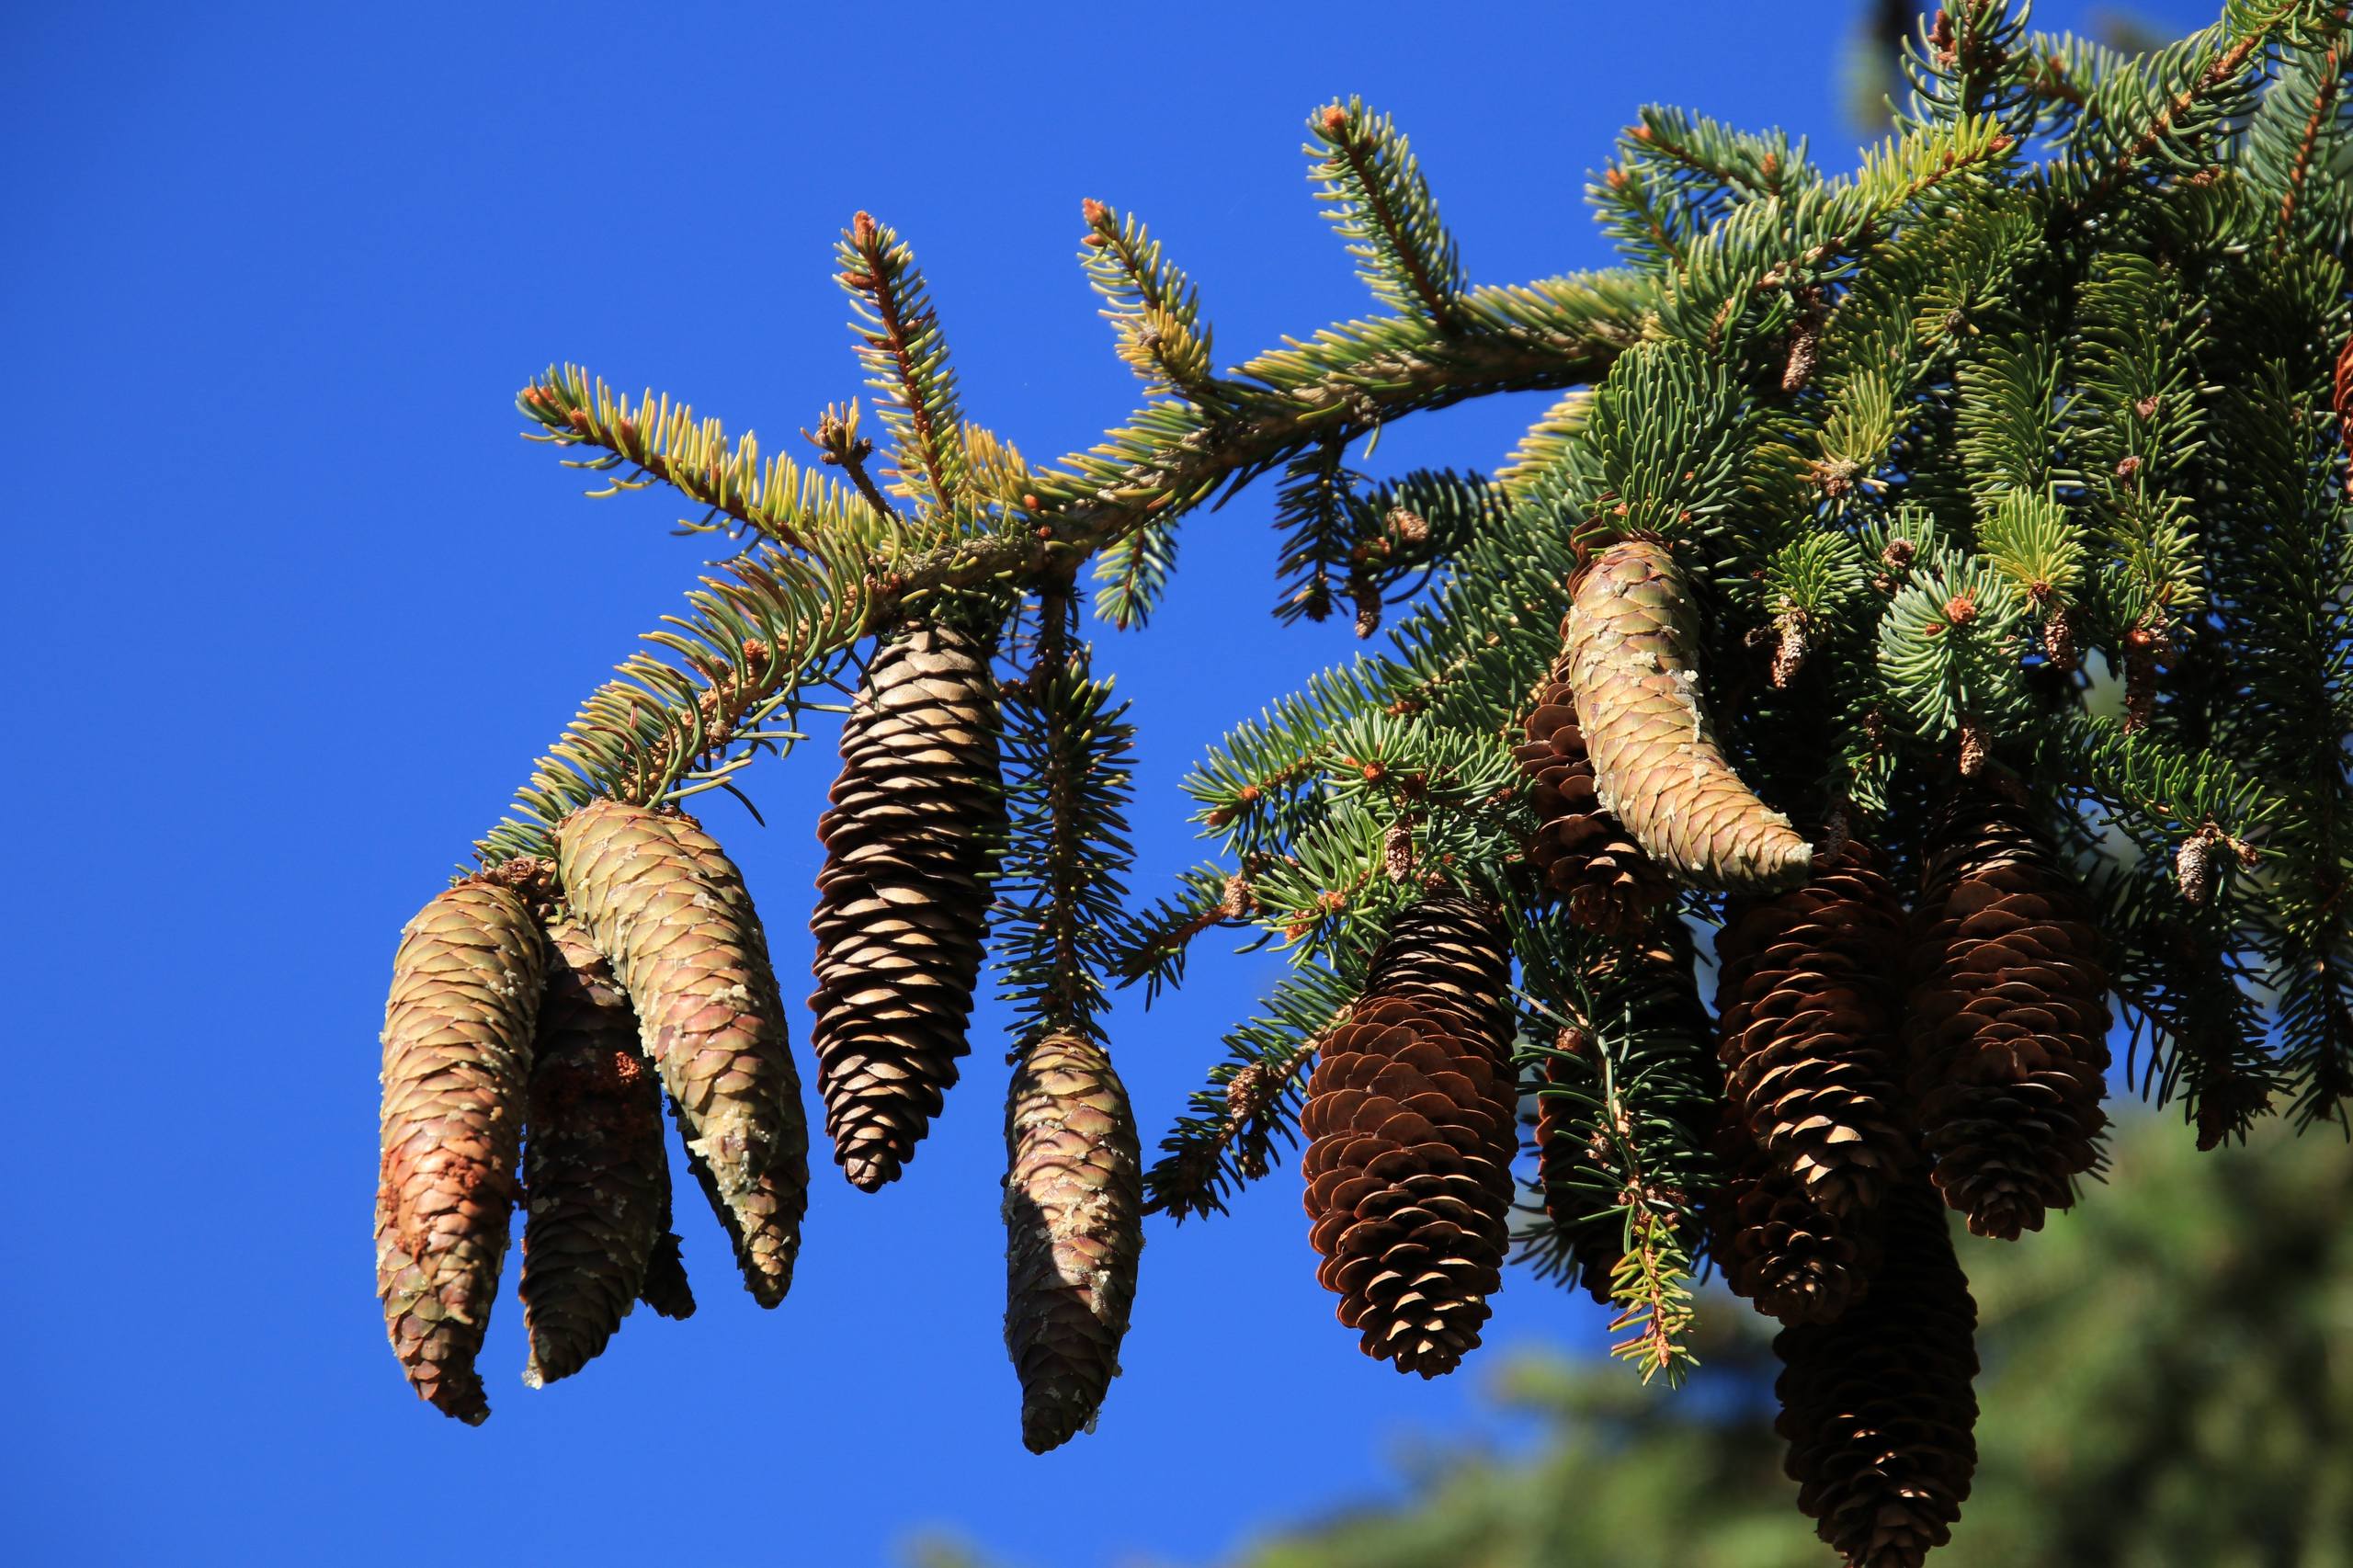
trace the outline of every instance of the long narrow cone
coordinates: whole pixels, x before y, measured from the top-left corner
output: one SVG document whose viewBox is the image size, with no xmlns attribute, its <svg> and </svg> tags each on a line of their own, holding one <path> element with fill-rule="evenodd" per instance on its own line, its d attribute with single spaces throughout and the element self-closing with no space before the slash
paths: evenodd
<svg viewBox="0 0 2353 1568">
<path fill-rule="evenodd" d="M 1438 896 L 1406 910 L 1374 959 L 1363 997 L 1324 1042 L 1309 1085 L 1301 1127 L 1310 1141 L 1302 1163 L 1320 1282 L 1340 1296 L 1340 1321 L 1359 1331 L 1365 1353 L 1426 1378 L 1451 1371 L 1480 1339 L 1506 1252 L 1516 1147 L 1516 1076 L 1508 1058 L 1508 949 L 1492 909 L 1460 896 Z"/>
<path fill-rule="evenodd" d="M 1832 1323 L 1788 1328 L 1774 1342 L 1784 1369 L 1776 1386 L 1782 1408 L 1775 1428 L 1790 1443 L 1785 1469 L 1800 1484 L 1799 1506 L 1851 1568 L 1918 1568 L 1930 1550 L 1945 1543 L 1970 1492 L 1975 1465 L 1975 1309 L 1934 1193 L 1916 1176 L 1891 1191 L 1882 1209 L 1887 1228 L 1884 1260 L 1869 1295 Z"/>
<path fill-rule="evenodd" d="M 1141 1150 L 1126 1093 L 1101 1045 L 1074 1034 L 1056 1034 L 1025 1049 L 1015 1070 L 1006 1114 L 1008 1165 L 1004 1206 L 1007 1233 L 1006 1343 L 1023 1390 L 1022 1433 L 1026 1448 L 1046 1452 L 1091 1424 L 1119 1368 L 1119 1352 L 1128 1324 L 1142 1240 Z"/>
<path fill-rule="evenodd" d="M 1717 937 L 1720 1056 L 1727 1071 L 1727 1099 L 1765 1161 L 1800 1185 L 1807 1200 L 1833 1217 L 1867 1211 L 1911 1152 L 1900 1130 L 1896 1068 L 1906 916 L 1875 849 L 1852 840 L 1839 850 L 1816 857 L 1807 883 L 1769 898 L 1733 901 Z"/>
<path fill-rule="evenodd" d="M 600 1353 L 643 1288 L 650 1256 L 666 1226 L 667 1175 L 659 1086 L 653 1068 L 641 1052 L 637 1017 L 603 957 L 579 925 L 560 917 L 548 926 L 548 976 L 540 1011 L 530 1084 L 530 1123 L 525 1151 L 526 1221 L 520 1288 L 530 1350 L 525 1381 L 533 1387 L 574 1374 Z"/>
<path fill-rule="evenodd" d="M 1664 545 L 1634 539 L 1611 546 L 1590 563 L 1576 584 L 1564 630 L 1567 676 L 1586 747 L 1593 764 L 1598 800 L 1651 858 L 1696 887 L 1766 893 L 1804 880 L 1812 848 L 1782 815 L 1766 806 L 1733 772 L 1716 742 L 1699 688 L 1699 627 L 1686 585 Z"/>
<path fill-rule="evenodd" d="M 903 624 L 878 645 L 841 742 L 842 768 L 817 831 L 826 851 L 812 926 L 815 938 L 813 1047 L 835 1156 L 854 1186 L 871 1191 L 898 1176 L 957 1078 L 982 954 L 989 892 L 984 880 L 1002 825 L 997 718 L 986 640 L 953 622 Z"/>
<path fill-rule="evenodd" d="M 418 1394 L 452 1417 L 478 1425 L 490 1412 L 475 1364 L 494 1300 L 514 1199 L 533 1030 L 541 998 L 542 942 L 529 911 L 510 891 L 470 881 L 438 895 L 405 927 L 395 957 L 382 1036 L 381 1161 L 375 1220 L 378 1287 L 392 1346 Z"/>
<path fill-rule="evenodd" d="M 558 865 L 566 897 L 636 1006 L 643 1044 L 678 1115 L 688 1154 L 733 1241 L 747 1287 L 762 1306 L 775 1306 L 790 1286 L 806 1201 L 806 1132 L 781 1010 L 761 930 L 734 867 L 690 818 L 604 801 L 574 812 L 558 827 Z"/>
<path fill-rule="evenodd" d="M 1923 1149 L 1934 1159 L 1934 1183 L 1976 1234 L 2009 1239 L 2041 1227 L 2047 1210 L 2073 1204 L 2075 1177 L 2097 1168 L 2104 1128 L 2109 1016 L 2099 937 L 2081 897 L 2022 806 L 1982 790 L 1953 801 L 1935 832 L 1915 926 L 1911 985 L 1903 1033 Z"/>
</svg>

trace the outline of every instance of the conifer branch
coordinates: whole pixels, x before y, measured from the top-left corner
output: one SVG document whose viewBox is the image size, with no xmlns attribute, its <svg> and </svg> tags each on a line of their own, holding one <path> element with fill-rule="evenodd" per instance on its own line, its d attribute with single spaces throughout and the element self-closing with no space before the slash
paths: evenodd
<svg viewBox="0 0 2353 1568">
<path fill-rule="evenodd" d="M 896 460 L 902 480 L 938 508 L 949 508 L 964 499 L 963 425 L 945 340 L 911 248 L 892 230 L 860 210 L 838 244 L 840 284 L 850 296 L 861 323 L 858 352 L 870 369 L 870 383 L 882 395 L 881 415 L 897 438 Z"/>
<path fill-rule="evenodd" d="M 1324 148 L 1315 169 L 1319 198 L 1334 204 L 1325 213 L 1363 266 L 1360 275 L 1381 299 L 1401 312 L 1417 314 L 1442 330 L 1451 328 L 1464 278 L 1453 240 L 1441 225 L 1432 196 L 1405 138 L 1397 133 L 1389 117 L 1369 111 L 1358 98 L 1326 106 L 1310 117 L 1310 129 Z"/>
</svg>

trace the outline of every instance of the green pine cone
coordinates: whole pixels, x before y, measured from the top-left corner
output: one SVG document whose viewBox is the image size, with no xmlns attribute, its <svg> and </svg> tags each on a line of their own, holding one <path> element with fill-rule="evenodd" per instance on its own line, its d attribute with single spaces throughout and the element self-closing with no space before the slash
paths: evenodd
<svg viewBox="0 0 2353 1568">
<path fill-rule="evenodd" d="M 513 892 L 486 883 L 467 881 L 435 897 L 405 927 L 395 958 L 382 1034 L 381 1162 L 375 1221 L 378 1285 L 392 1347 L 420 1396 L 469 1425 L 487 1419 L 489 1408 L 475 1365 L 495 1295 L 507 1237 L 544 960 L 541 936 L 529 910 Z"/>
<path fill-rule="evenodd" d="M 600 1353 L 643 1287 L 649 1258 L 666 1225 L 667 1174 L 659 1085 L 641 1051 L 636 1014 L 585 931 L 567 918 L 548 927 L 549 963 L 530 1079 L 530 1123 L 525 1151 L 526 1223 L 520 1286 L 531 1353 L 524 1381 L 534 1387 L 571 1375 Z"/>
<path fill-rule="evenodd" d="M 1142 1244 L 1141 1150 L 1126 1092 L 1101 1045 L 1067 1032 L 1035 1041 L 1021 1053 L 1008 1094 L 1006 1122 L 1008 1164 L 1004 1207 L 1008 1236 L 1006 1340 L 1023 1389 L 1022 1431 L 1025 1447 L 1040 1454 L 1058 1446 L 1092 1422 L 1119 1368 Z"/>
<path fill-rule="evenodd" d="M 765 939 L 734 868 L 690 818 L 602 801 L 566 817 L 558 831 L 558 865 L 566 897 L 636 1006 L 644 1047 L 672 1099 L 691 1160 L 733 1241 L 746 1284 L 762 1305 L 775 1306 L 789 1290 L 807 1196 L 806 1130 Z"/>
<path fill-rule="evenodd" d="M 1687 588 L 1666 549 L 1654 540 L 1628 540 L 1607 549 L 1580 575 L 1564 628 L 1566 668 L 1600 801 L 1650 857 L 1694 886 L 1715 891 L 1766 892 L 1794 886 L 1806 878 L 1812 848 L 1781 814 L 1767 807 L 1735 774 L 1716 744 L 1698 687 L 1699 628 Z"/>
</svg>

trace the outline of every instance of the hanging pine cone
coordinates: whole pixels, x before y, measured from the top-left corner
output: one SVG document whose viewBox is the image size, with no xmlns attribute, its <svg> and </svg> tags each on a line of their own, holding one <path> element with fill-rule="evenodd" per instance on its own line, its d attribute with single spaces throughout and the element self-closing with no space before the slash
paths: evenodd
<svg viewBox="0 0 2353 1568">
<path fill-rule="evenodd" d="M 1812 849 L 1783 815 L 1768 808 L 1736 776 L 1716 744 L 1698 689 L 1699 622 L 1681 574 L 1663 544 L 1629 539 L 1608 548 L 1579 573 L 1565 626 L 1564 670 L 1596 773 L 1598 799 L 1654 861 L 1699 888 L 1752 892 L 1772 892 L 1803 881 Z"/>
<path fill-rule="evenodd" d="M 996 716 L 986 640 L 951 622 L 906 622 L 879 643 L 841 742 L 843 767 L 817 831 L 827 851 L 812 928 L 816 937 L 813 1047 L 835 1156 L 852 1184 L 870 1191 L 897 1177 L 955 1081 L 980 962 L 989 892 L 983 880 L 1002 829 Z"/>
<path fill-rule="evenodd" d="M 1529 854 L 1552 892 L 1564 900 L 1573 918 L 1586 928 L 1608 934 L 1631 933 L 1672 895 L 1667 878 L 1599 802 L 1594 771 L 1577 720 L 1573 689 L 1564 679 L 1548 685 L 1526 726 L 1527 740 L 1514 755 L 1533 783 L 1529 801 L 1540 825 L 1529 846 Z"/>
<path fill-rule="evenodd" d="M 1957 798 L 1940 822 L 1926 867 L 1924 893 L 1916 915 L 1904 1040 L 1923 1150 L 1934 1159 L 1934 1183 L 1975 1233 L 2006 1239 L 2041 1227 L 2046 1210 L 2072 1205 L 2075 1177 L 2097 1166 L 2103 1129 L 2108 1013 L 2097 933 L 2085 916 L 2082 902 L 2022 807 L 1988 789 Z"/>
<path fill-rule="evenodd" d="M 392 1346 L 417 1393 L 451 1416 L 478 1425 L 490 1412 L 474 1363 L 486 1328 L 507 1239 L 543 963 L 541 936 L 527 907 L 510 891 L 469 881 L 438 895 L 405 926 L 394 960 L 382 1040 L 381 1161 L 375 1218 L 378 1287 Z"/>
<path fill-rule="evenodd" d="M 1711 1214 L 1713 1253 L 1730 1290 L 1788 1325 L 1834 1321 L 1867 1293 L 1880 1263 L 1880 1217 L 1875 1210 L 1829 1213 L 1786 1165 L 1758 1147 L 1730 1108 L 1716 1148 L 1725 1176 Z"/>
<path fill-rule="evenodd" d="M 650 1253 L 668 1223 L 664 1210 L 667 1176 L 659 1085 L 640 1050 L 635 1013 L 585 930 L 568 918 L 557 918 L 547 927 L 548 971 L 534 1046 L 529 1138 L 524 1151 L 527 1212 L 520 1287 L 530 1349 L 525 1381 L 534 1387 L 571 1375 L 601 1352 L 642 1288 Z"/>
<path fill-rule="evenodd" d="M 1341 1296 L 1340 1321 L 1361 1332 L 1364 1351 L 1426 1378 L 1451 1370 L 1478 1341 L 1506 1249 L 1516 1137 L 1516 1080 L 1508 1058 L 1508 949 L 1492 908 L 1449 893 L 1407 909 L 1375 958 L 1361 1001 L 1326 1040 L 1310 1082 L 1302 1128 L 1311 1142 L 1302 1161 L 1312 1241 L 1323 1259 L 1318 1280 Z"/>
<path fill-rule="evenodd" d="M 1006 1340 L 1023 1389 L 1022 1439 L 1031 1452 L 1045 1453 L 1091 1424 L 1119 1368 L 1142 1241 L 1141 1151 L 1126 1093 L 1102 1046 L 1075 1033 L 1049 1035 L 1021 1051 L 1009 1090 L 1006 1115 L 1008 1167 L 1003 1208 L 1008 1233 Z"/>
<path fill-rule="evenodd" d="M 1897 1123 L 1897 1094 L 1893 1066 L 1905 932 L 1904 911 L 1875 849 L 1851 839 L 1835 852 L 1816 856 L 1807 884 L 1768 899 L 1733 902 L 1717 937 L 1719 1054 L 1727 1070 L 1727 1099 L 1757 1148 L 1802 1187 L 1807 1203 L 1831 1216 L 1851 1214 L 1874 1205 L 1883 1184 L 1910 1155 Z"/>
<path fill-rule="evenodd" d="M 640 1289 L 640 1300 L 663 1318 L 680 1320 L 693 1316 L 696 1303 L 683 1261 L 681 1239 L 672 1228 L 672 1183 L 665 1165 L 658 1189 L 657 1233 Z"/>
<path fill-rule="evenodd" d="M 601 801 L 568 816 L 558 828 L 558 868 L 572 907 L 636 1006 L 643 1045 L 671 1098 L 693 1165 L 732 1239 L 748 1289 L 767 1307 L 780 1301 L 790 1285 L 806 1200 L 806 1131 L 765 940 L 734 867 L 689 817 Z"/>
<path fill-rule="evenodd" d="M 1574 1024 L 1560 1031 L 1555 1054 L 1545 1058 L 1540 1071 L 1545 1088 L 1569 1092 L 1538 1093 L 1534 1131 L 1538 1178 L 1543 1209 L 1554 1245 L 1551 1261 L 1561 1276 L 1605 1306 L 1612 1300 L 1611 1278 L 1624 1252 L 1624 1223 L 1620 1211 L 1610 1206 L 1624 1180 L 1612 1160 L 1606 1137 L 1590 1121 L 1586 1103 L 1599 1081 L 1598 1044 L 1589 1029 Z"/>
<path fill-rule="evenodd" d="M 1891 1190 L 1882 1207 L 1888 1227 L 1883 1262 L 1869 1296 L 1833 1323 L 1785 1329 L 1774 1344 L 1784 1369 L 1776 1387 L 1782 1409 L 1775 1428 L 1790 1444 L 1786 1471 L 1800 1485 L 1799 1506 L 1851 1568 L 1917 1568 L 1929 1550 L 1945 1542 L 1970 1489 L 1975 1463 L 1975 1310 L 1934 1194 L 1922 1183 L 1908 1180 Z"/>
</svg>

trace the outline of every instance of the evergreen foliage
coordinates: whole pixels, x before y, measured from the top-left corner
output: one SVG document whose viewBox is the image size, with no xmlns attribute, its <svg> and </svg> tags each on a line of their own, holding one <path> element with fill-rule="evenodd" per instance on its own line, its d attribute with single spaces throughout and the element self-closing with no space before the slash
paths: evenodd
<svg viewBox="0 0 2353 1568">
<path fill-rule="evenodd" d="M 565 893 L 547 866 L 562 824 L 597 801 L 665 812 L 791 746 L 869 642 L 925 620 L 978 627 L 998 655 L 1006 816 L 995 937 L 1023 1039 L 1100 1047 L 1104 987 L 1180 983 L 1195 937 L 1231 927 L 1294 965 L 1162 1142 L 1142 1200 L 1173 1217 L 1213 1213 L 1280 1162 L 1319 1047 L 1359 1018 L 1370 966 L 1405 911 L 1449 896 L 1501 911 L 1518 964 L 1520 1088 L 1540 1100 L 1547 1183 L 1523 1241 L 1543 1269 L 1607 1290 L 1644 1375 L 1688 1367 L 1691 1278 L 1708 1266 L 1722 1084 L 1685 953 L 1724 913 L 1720 893 L 1785 891 L 1858 835 L 1885 848 L 1894 886 L 1917 902 L 1939 824 L 1965 794 L 2037 845 L 2035 869 L 1950 910 L 1999 973 L 1937 972 L 1938 1084 L 1999 1095 L 2000 1155 L 1945 1110 L 1928 1151 L 1954 1203 L 1960 1169 L 2044 1172 L 2031 1212 L 2065 1208 L 2097 1159 L 2097 1106 L 2072 1106 L 2064 1156 L 2036 1146 L 2054 1034 L 2024 1000 L 2108 986 L 2131 1039 L 2135 1083 L 2221 1142 L 2271 1108 L 2345 1124 L 2353 1064 L 2353 504 L 2348 501 L 2353 128 L 2345 96 L 2347 8 L 2319 0 L 2229 0 L 2214 27 L 2142 54 L 2031 32 L 2024 3 L 1961 0 L 1907 35 L 1893 132 L 1838 176 L 1788 142 L 1674 109 L 1644 109 L 1589 191 L 1621 267 L 1518 285 L 1473 285 L 1406 137 L 1355 98 L 1310 115 L 1311 179 L 1377 307 L 1219 373 L 1195 286 L 1135 217 L 1086 201 L 1079 255 L 1145 401 L 1091 449 L 1041 467 L 964 415 L 938 313 L 907 242 L 860 212 L 837 246 L 860 361 L 891 449 L 878 479 L 855 402 L 818 418 L 820 474 L 652 393 L 633 403 L 568 366 L 524 389 L 521 412 L 612 492 L 664 483 L 743 547 L 597 689 L 478 846 L 473 880 Z M 1131 728 L 1078 632 L 1086 598 L 1113 628 L 1142 624 L 1175 569 L 1179 519 L 1274 475 L 1278 616 L 1320 619 L 1340 608 L 1386 642 L 1242 721 L 1187 778 L 1213 858 L 1149 911 L 1131 911 L 1120 881 Z M 1666 887 L 1629 929 L 1588 929 L 1530 857 L 1532 770 L 1591 766 L 1592 814 Z M 1415 411 L 1530 389 L 1563 393 L 1495 473 L 1367 474 L 1370 435 Z M 919 737 L 895 754 L 875 796 L 934 816 Z M 906 910 L 903 944 L 977 942 L 953 912 Z M 2075 1041 L 2067 1095 L 2097 1095 L 2098 1042 Z M 1590 756 L 1545 751 L 1572 713 Z M 833 1005 L 890 1008 L 892 983 Z"/>
</svg>

